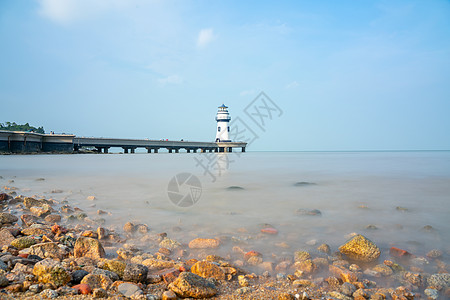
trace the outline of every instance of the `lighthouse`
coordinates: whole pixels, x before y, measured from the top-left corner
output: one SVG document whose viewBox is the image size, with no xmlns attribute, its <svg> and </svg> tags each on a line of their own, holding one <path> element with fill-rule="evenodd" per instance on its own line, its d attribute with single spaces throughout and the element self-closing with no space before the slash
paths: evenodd
<svg viewBox="0 0 450 300">
<path fill-rule="evenodd" d="M 216 137 L 215 141 L 218 142 L 230 142 L 229 135 L 230 130 L 229 123 L 230 119 L 231 121 L 231 117 L 229 116 L 228 107 L 223 104 L 222 105 L 218 107 L 218 111 L 216 117 L 217 124 Z"/>
</svg>

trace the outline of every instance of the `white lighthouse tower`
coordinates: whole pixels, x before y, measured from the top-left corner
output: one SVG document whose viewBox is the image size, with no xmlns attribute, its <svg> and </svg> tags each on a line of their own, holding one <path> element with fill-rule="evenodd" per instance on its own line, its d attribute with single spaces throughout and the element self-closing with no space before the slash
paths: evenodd
<svg viewBox="0 0 450 300">
<path fill-rule="evenodd" d="M 215 141 L 218 142 L 230 142 L 229 137 L 230 128 L 229 126 L 229 122 L 231 119 L 230 115 L 229 117 L 228 107 L 223 104 L 222 105 L 218 107 L 218 110 L 216 118 L 217 124 L 216 138 Z"/>
</svg>

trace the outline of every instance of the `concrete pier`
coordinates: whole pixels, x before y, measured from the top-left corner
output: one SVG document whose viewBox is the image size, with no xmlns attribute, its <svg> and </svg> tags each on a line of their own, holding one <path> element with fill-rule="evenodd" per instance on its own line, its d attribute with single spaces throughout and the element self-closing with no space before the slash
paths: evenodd
<svg viewBox="0 0 450 300">
<path fill-rule="evenodd" d="M 68 134 L 42 134 L 30 132 L 14 131 L 6 131 L 0 130 L 0 152 L 13 153 L 23 153 L 46 152 L 55 152 L 72 153 L 74 149 L 73 138 L 76 136 Z"/>
</svg>

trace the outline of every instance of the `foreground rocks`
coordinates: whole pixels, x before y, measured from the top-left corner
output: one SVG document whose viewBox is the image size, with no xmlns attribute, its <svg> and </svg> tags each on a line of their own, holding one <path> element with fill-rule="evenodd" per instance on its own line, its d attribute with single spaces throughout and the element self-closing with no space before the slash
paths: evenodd
<svg viewBox="0 0 450 300">
<path fill-rule="evenodd" d="M 241 235 L 223 235 L 201 238 L 189 234 L 181 228 L 174 228 L 173 232 L 154 233 L 146 224 L 127 222 L 117 230 L 91 218 L 88 214 L 67 204 L 60 207 L 53 201 L 28 197 L 9 197 L 2 201 L 6 209 L 0 216 L 1 227 L 0 232 L 0 297 L 23 299 L 75 298 L 148 299 L 212 298 L 217 299 L 391 299 L 445 299 L 450 297 L 450 282 L 449 267 L 444 261 L 449 253 L 434 246 L 425 253 L 419 254 L 394 246 L 389 249 L 380 248 L 372 241 L 362 235 L 357 234 L 337 249 L 336 245 L 309 239 L 304 242 L 308 249 L 298 249 L 283 238 L 283 230 L 268 224 L 258 225 L 257 230 L 243 229 Z M 280 250 L 269 253 L 252 241 L 258 241 L 259 245 L 272 244 Z M 300 211 L 300 214 L 320 216 L 320 211 Z M 52 214 L 40 214 L 42 209 Z"/>
</svg>

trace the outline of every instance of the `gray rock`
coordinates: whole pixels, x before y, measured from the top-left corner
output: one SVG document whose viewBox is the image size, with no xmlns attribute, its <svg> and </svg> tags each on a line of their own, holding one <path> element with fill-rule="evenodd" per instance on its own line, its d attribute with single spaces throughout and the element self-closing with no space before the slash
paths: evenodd
<svg viewBox="0 0 450 300">
<path fill-rule="evenodd" d="M 146 266 L 139 264 L 127 264 L 124 271 L 123 278 L 124 281 L 129 281 L 137 283 L 146 281 L 148 272 L 148 268 Z"/>
<path fill-rule="evenodd" d="M 79 284 L 84 277 L 89 274 L 87 271 L 83 270 L 76 270 L 71 274 L 72 276 L 72 281 L 70 281 L 74 284 Z"/>
<path fill-rule="evenodd" d="M 18 217 L 9 213 L 2 212 L 4 213 L 0 213 L 0 223 L 3 224 L 11 224 L 18 221 Z"/>
<path fill-rule="evenodd" d="M 33 292 L 34 293 L 39 293 L 41 290 L 41 285 L 39 284 L 34 284 L 30 286 L 29 287 L 29 291 Z"/>
<path fill-rule="evenodd" d="M 2 270 L 6 271 L 8 267 L 6 263 L 1 260 L 0 261 L 0 270 Z"/>
<path fill-rule="evenodd" d="M 434 274 L 429 277 L 428 279 L 428 283 L 429 287 L 433 287 L 439 290 L 450 286 L 450 274 L 448 273 L 437 273 L 439 274 Z"/>
<path fill-rule="evenodd" d="M 94 268 L 91 272 L 91 274 L 102 274 L 108 277 L 113 281 L 118 281 L 120 279 L 118 275 L 114 272 L 107 270 L 98 268 Z"/>
<path fill-rule="evenodd" d="M 340 288 L 341 293 L 347 296 L 352 296 L 355 291 L 356 291 L 356 287 L 352 284 L 348 282 L 344 282 Z"/>
<path fill-rule="evenodd" d="M 434 289 L 429 288 L 424 290 L 424 294 L 429 298 L 427 299 L 438 299 L 439 297 L 439 292 L 435 289 Z"/>
<path fill-rule="evenodd" d="M 136 284 L 128 283 L 125 282 L 125 283 L 120 284 L 117 288 L 118 292 L 123 295 L 127 297 L 130 297 L 140 289 Z"/>
<path fill-rule="evenodd" d="M 9 285 L 9 280 L 4 276 L 6 275 L 0 274 L 0 287 L 3 287 Z"/>
<path fill-rule="evenodd" d="M 40 294 L 41 297 L 49 299 L 53 299 L 58 297 L 58 293 L 54 290 L 50 289 L 45 289 L 47 290 L 42 291 Z"/>
</svg>

